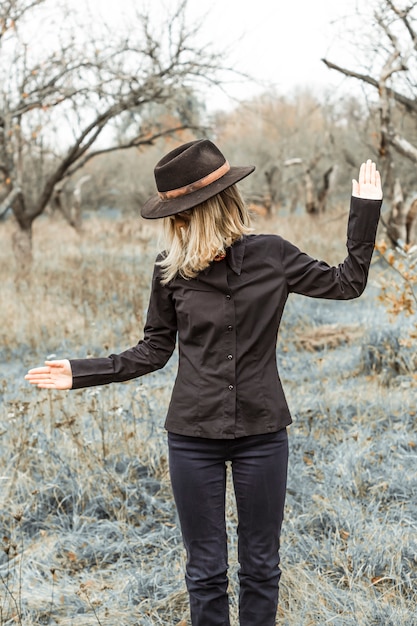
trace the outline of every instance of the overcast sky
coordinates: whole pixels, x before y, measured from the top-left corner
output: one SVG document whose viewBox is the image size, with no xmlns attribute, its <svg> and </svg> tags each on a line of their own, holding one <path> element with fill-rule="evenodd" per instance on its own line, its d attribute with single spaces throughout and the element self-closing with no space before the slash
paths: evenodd
<svg viewBox="0 0 417 626">
<path fill-rule="evenodd" d="M 307 86 L 319 90 L 340 85 L 344 79 L 340 74 L 326 68 L 320 59 L 327 56 L 332 60 L 348 62 L 347 45 L 340 36 L 346 26 L 346 17 L 357 15 L 358 9 L 365 10 L 373 0 L 213 0 L 207 3 L 202 0 L 188 0 L 188 14 L 192 20 L 204 17 L 201 34 L 204 41 L 211 42 L 219 49 L 230 46 L 230 64 L 236 70 L 249 74 L 260 81 L 274 83 L 279 93 L 285 93 L 297 86 Z M 178 0 L 116 0 L 86 0 L 101 13 L 106 13 L 114 20 L 119 15 L 128 15 L 132 7 L 150 6 L 157 17 L 164 12 L 163 6 L 175 6 Z M 245 81 L 228 86 L 228 94 L 234 98 L 245 99 L 265 89 Z M 212 92 L 208 103 L 210 108 L 230 108 L 235 102 L 229 98 Z M 75 0 L 68 0 L 75 3 L 79 11 L 84 5 Z"/>
<path fill-rule="evenodd" d="M 329 91 L 341 97 L 348 90 L 358 90 L 358 81 L 345 79 L 339 72 L 329 70 L 320 59 L 324 57 L 353 69 L 360 69 L 355 58 L 355 48 L 348 42 L 352 40 L 351 33 L 363 27 L 369 37 L 369 20 L 357 17 L 359 12 L 370 14 L 372 4 L 378 0 L 250 0 L 209 0 L 187 0 L 188 25 L 200 23 L 199 36 L 194 45 L 210 44 L 213 51 L 229 50 L 224 64 L 239 72 L 253 77 L 254 81 L 238 79 L 236 75 L 227 74 L 226 94 L 214 89 L 203 91 L 208 112 L 218 109 L 230 109 L 236 106 L 236 101 L 250 99 L 273 85 L 278 94 L 286 95 L 298 87 L 307 87 L 319 93 Z M 136 12 L 151 13 L 152 23 L 164 22 L 167 15 L 173 11 L 180 0 L 74 0 L 62 0 L 65 6 L 74 8 L 93 31 L 101 27 L 100 15 L 114 29 L 125 28 L 126 22 L 134 28 Z M 53 10 L 54 18 L 50 17 L 51 31 L 49 36 L 59 38 L 62 15 L 60 4 L 51 0 L 46 6 Z M 37 24 L 29 23 L 30 46 L 45 45 L 44 29 L 37 29 Z M 38 32 L 41 41 L 37 43 L 34 34 Z"/>
<path fill-rule="evenodd" d="M 341 32 L 353 21 L 344 19 L 356 15 L 360 4 L 369 5 L 363 0 L 255 0 L 248 2 L 240 0 L 212 0 L 205 22 L 204 34 L 219 43 L 234 42 L 232 55 L 235 69 L 244 71 L 263 81 L 273 82 L 279 91 L 284 93 L 296 86 L 305 85 L 319 89 L 340 83 L 341 75 L 326 68 L 320 59 L 327 56 L 333 60 L 349 60 L 347 45 L 341 38 Z M 189 0 L 189 10 L 199 16 L 208 8 L 201 0 Z M 247 89 L 257 89 L 246 84 L 229 89 L 239 97 L 244 97 Z"/>
</svg>

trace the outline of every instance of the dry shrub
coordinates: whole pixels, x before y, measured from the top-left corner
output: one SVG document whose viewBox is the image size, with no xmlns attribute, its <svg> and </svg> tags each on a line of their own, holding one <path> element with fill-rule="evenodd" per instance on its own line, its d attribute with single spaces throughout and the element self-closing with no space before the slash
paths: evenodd
<svg viewBox="0 0 417 626">
<path fill-rule="evenodd" d="M 370 331 L 365 338 L 362 348 L 362 369 L 364 373 L 371 375 L 380 375 L 380 380 L 388 385 L 393 378 L 399 375 L 411 375 L 417 370 L 417 352 L 413 346 L 405 345 L 397 328 L 388 327 L 384 329 L 378 329 Z"/>
<path fill-rule="evenodd" d="M 353 325 L 343 326 L 339 324 L 329 324 L 311 328 L 304 328 L 302 334 L 295 339 L 295 344 L 299 350 L 315 351 L 325 349 L 333 349 L 343 344 L 350 344 L 360 339 L 363 335 L 363 329 L 358 325 Z"/>
</svg>

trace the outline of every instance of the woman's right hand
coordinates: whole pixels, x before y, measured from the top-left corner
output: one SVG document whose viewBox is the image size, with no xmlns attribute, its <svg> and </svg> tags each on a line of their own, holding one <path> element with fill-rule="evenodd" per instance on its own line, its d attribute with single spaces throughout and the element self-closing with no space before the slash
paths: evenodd
<svg viewBox="0 0 417 626">
<path fill-rule="evenodd" d="M 361 164 L 359 173 L 358 180 L 352 179 L 352 195 L 359 198 L 381 200 L 383 196 L 380 173 L 376 168 L 376 164 L 370 159 Z"/>
<path fill-rule="evenodd" d="M 36 368 L 30 369 L 26 375 L 25 378 L 29 383 L 38 387 L 38 388 L 64 390 L 72 388 L 73 381 L 71 365 L 68 359 L 63 360 L 45 361 L 45 366 Z"/>
</svg>

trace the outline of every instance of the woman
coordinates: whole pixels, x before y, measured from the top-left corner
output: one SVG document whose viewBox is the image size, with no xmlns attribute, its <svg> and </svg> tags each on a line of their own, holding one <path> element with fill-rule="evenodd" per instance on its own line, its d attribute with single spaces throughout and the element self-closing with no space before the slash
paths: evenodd
<svg viewBox="0 0 417 626">
<path fill-rule="evenodd" d="M 226 461 L 231 462 L 238 515 L 238 551 L 240 566 L 239 618 L 241 626 L 274 626 L 276 617 L 279 578 L 279 542 L 285 499 L 288 448 L 286 427 L 292 422 L 278 374 L 276 363 L 276 338 L 286 299 L 291 291 L 316 298 L 349 299 L 359 297 L 365 288 L 382 201 L 380 176 L 370 159 L 361 166 L 358 181 L 354 180 L 348 230 L 348 257 L 336 268 L 308 256 L 278 235 L 252 235 L 247 210 L 235 184 L 254 171 L 254 167 L 231 167 L 219 149 L 209 140 L 199 140 L 182 145 L 166 155 L 154 168 L 158 193 L 143 206 L 142 217 L 149 219 L 165 219 L 168 246 L 156 260 L 144 337 L 135 347 L 107 358 L 49 361 L 42 367 L 30 370 L 25 379 L 43 389 L 72 389 L 129 380 L 165 366 L 174 349 L 177 333 L 179 342 L 179 367 L 166 420 L 171 480 L 187 555 L 186 578 L 193 626 L 228 626 L 229 620 L 227 589 L 227 543 L 225 523 Z"/>
</svg>

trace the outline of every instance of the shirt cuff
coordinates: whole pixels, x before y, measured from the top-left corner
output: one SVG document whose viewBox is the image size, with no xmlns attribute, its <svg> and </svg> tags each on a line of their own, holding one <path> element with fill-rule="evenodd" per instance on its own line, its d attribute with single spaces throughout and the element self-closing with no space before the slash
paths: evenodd
<svg viewBox="0 0 417 626">
<path fill-rule="evenodd" d="M 348 239 L 365 242 L 374 243 L 376 236 L 382 202 L 382 200 L 377 200 L 358 198 L 352 195 L 351 200 L 348 228 Z"/>
<path fill-rule="evenodd" d="M 91 358 L 89 359 L 74 359 L 70 361 L 73 379 L 72 389 L 76 389 L 98 385 L 106 384 L 112 382 L 114 378 L 114 369 L 112 360 L 109 358 Z"/>
</svg>

